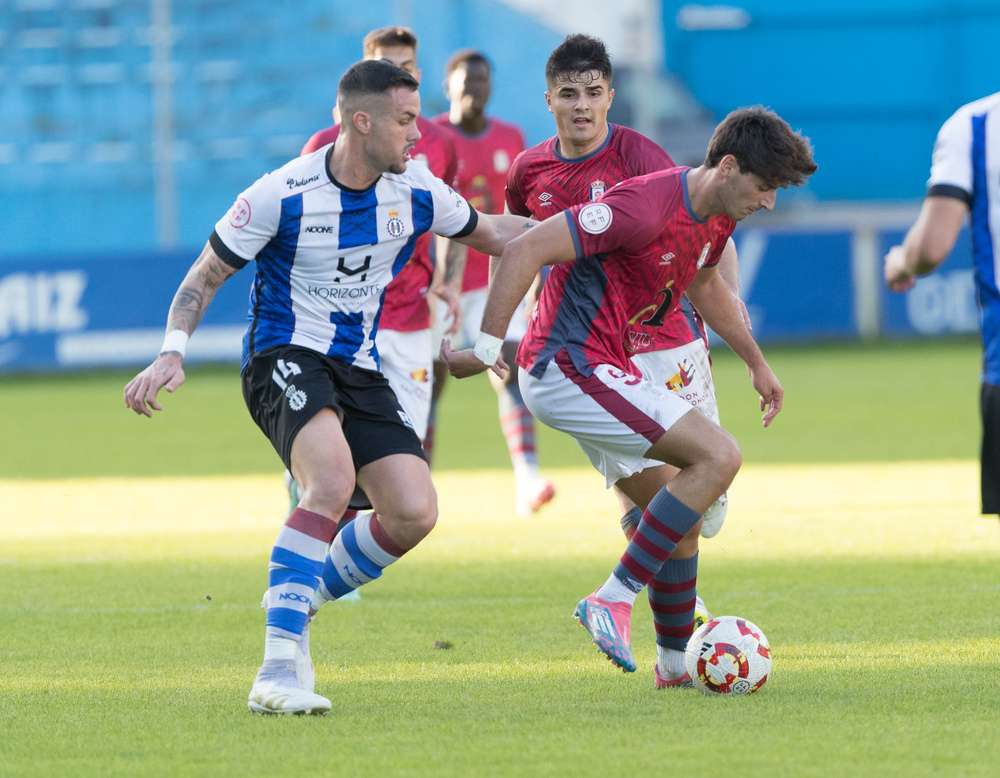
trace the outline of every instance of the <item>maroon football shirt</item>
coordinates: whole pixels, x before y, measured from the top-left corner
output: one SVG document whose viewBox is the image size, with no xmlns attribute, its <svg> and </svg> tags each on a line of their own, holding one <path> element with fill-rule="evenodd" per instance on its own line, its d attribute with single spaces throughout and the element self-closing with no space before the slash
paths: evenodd
<svg viewBox="0 0 1000 778">
<path fill-rule="evenodd" d="M 722 214 L 701 221 L 694 215 L 687 192 L 687 168 L 673 168 L 624 181 L 594 202 L 579 204 L 563 212 L 574 238 L 577 260 L 552 267 L 567 269 L 562 274 L 550 273 L 517 354 L 517 364 L 539 378 L 554 355 L 564 348 L 581 374 L 589 375 L 597 364 L 607 364 L 635 373 L 630 355 L 647 349 L 654 336 L 670 330 L 674 339 L 683 341 L 688 323 L 673 314 L 683 293 L 701 268 L 716 265 L 736 222 Z"/>
</svg>

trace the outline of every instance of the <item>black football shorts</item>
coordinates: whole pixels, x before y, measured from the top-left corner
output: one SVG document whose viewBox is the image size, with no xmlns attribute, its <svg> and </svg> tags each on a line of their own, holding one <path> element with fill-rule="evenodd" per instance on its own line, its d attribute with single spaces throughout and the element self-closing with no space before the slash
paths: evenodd
<svg viewBox="0 0 1000 778">
<path fill-rule="evenodd" d="M 394 454 L 405 453 L 425 458 L 420 441 L 410 425 L 385 377 L 377 371 L 360 368 L 303 347 L 286 345 L 268 348 L 253 355 L 242 373 L 242 385 L 245 402 L 254 420 L 268 438 L 286 466 L 290 469 L 290 453 L 294 439 L 303 426 L 320 410 L 331 407 L 340 415 L 344 434 L 351 451 L 356 472 L 366 464 Z M 358 501 L 352 498 L 351 507 L 366 507 L 354 504 Z"/>
</svg>

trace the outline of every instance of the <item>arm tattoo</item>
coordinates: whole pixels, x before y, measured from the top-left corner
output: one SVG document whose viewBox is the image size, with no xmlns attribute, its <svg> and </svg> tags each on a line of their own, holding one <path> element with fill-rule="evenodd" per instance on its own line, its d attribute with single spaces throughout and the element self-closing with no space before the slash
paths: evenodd
<svg viewBox="0 0 1000 778">
<path fill-rule="evenodd" d="M 207 257 L 203 255 L 190 269 L 174 297 L 168 316 L 168 329 L 180 329 L 188 333 L 193 333 L 216 292 L 223 282 L 235 273 L 235 269 L 215 257 L 214 253 Z"/>
</svg>

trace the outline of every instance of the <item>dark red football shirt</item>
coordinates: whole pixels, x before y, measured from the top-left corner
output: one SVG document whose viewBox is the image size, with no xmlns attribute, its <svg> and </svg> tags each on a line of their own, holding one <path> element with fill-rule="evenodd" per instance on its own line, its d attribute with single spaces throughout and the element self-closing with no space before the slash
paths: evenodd
<svg viewBox="0 0 1000 778">
<path fill-rule="evenodd" d="M 579 204 L 563 212 L 568 221 L 576 249 L 577 260 L 554 266 L 568 271 L 556 276 L 550 273 L 517 354 L 517 364 L 539 378 L 554 355 L 564 348 L 578 371 L 588 376 L 598 364 L 608 364 L 630 373 L 638 373 L 630 359 L 663 328 L 687 328 L 687 322 L 672 316 L 682 295 L 699 270 L 716 264 L 737 222 L 722 214 L 702 221 L 694 215 L 687 192 L 687 168 L 673 168 L 624 181 L 594 202 Z"/>
<path fill-rule="evenodd" d="M 450 123 L 448 113 L 433 117 L 432 121 L 440 127 L 448 128 L 453 134 L 458 157 L 458 191 L 475 209 L 488 214 L 499 214 L 504 212 L 504 193 L 509 169 L 515 157 L 523 151 L 525 146 L 523 134 L 517 126 L 492 117 L 488 121 L 486 129 L 477 135 L 468 135 Z M 463 292 L 484 288 L 488 285 L 489 256 L 469 248 L 462 287 Z"/>
<path fill-rule="evenodd" d="M 543 220 L 574 205 L 595 200 L 608 190 L 627 179 L 676 166 L 669 155 L 654 142 L 630 128 L 609 123 L 609 134 L 601 147 L 585 157 L 569 160 L 559 153 L 556 136 L 523 152 L 515 161 L 508 176 L 506 195 L 507 207 L 513 213 Z M 673 325 L 657 328 L 638 337 L 629 346 L 631 353 L 666 350 L 681 346 L 701 338 L 707 343 L 707 334 L 701 318 L 687 299 L 683 298 L 671 315 L 678 319 Z M 571 271 L 569 265 L 561 264 L 550 267 L 547 278 L 558 279 Z"/>
<path fill-rule="evenodd" d="M 428 329 L 430 325 L 427 295 L 433 275 L 434 263 L 431 251 L 432 234 L 424 233 L 418 239 L 410 260 L 387 286 L 378 329 L 408 332 Z M 410 156 L 424 163 L 433 174 L 454 188 L 457 184 L 457 156 L 453 136 L 422 116 L 417 117 L 417 126 L 421 136 Z M 302 150 L 301 155 L 313 152 L 335 141 L 339 133 L 339 124 L 317 132 L 311 137 Z"/>
</svg>

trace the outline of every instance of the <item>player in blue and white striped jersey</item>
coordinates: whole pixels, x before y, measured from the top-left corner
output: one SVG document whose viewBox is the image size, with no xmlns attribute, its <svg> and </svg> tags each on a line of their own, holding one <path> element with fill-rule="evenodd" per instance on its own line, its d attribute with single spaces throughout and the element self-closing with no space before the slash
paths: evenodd
<svg viewBox="0 0 1000 778">
<path fill-rule="evenodd" d="M 321 713 L 330 710 L 330 701 L 304 686 L 296 671 L 296 656 L 308 655 L 308 611 L 320 578 L 334 599 L 374 579 L 431 531 L 438 515 L 436 495 L 418 437 L 379 368 L 376 335 L 386 286 L 407 262 L 421 233 L 434 232 L 493 255 L 534 223 L 521 217 L 482 215 L 408 154 L 420 136 L 415 124 L 421 106 L 415 78 L 386 61 L 370 60 L 354 64 L 339 82 L 337 106 L 345 122 L 334 146 L 294 160 L 251 185 L 222 220 L 181 285 L 170 308 L 165 343 L 155 361 L 125 386 L 125 404 L 139 414 L 151 416 L 161 387 L 174 392 L 184 381 L 182 362 L 186 343 L 221 283 L 253 260 L 257 264 L 241 369 L 244 397 L 252 415 L 300 486 L 302 499 L 279 532 L 270 559 L 264 660 L 249 694 L 248 709 L 261 713 Z M 336 533 L 336 525 L 352 498 L 369 501 L 375 511 Z"/>
<path fill-rule="evenodd" d="M 296 159 L 258 180 L 239 197 L 227 216 L 219 220 L 209 242 L 221 259 L 240 268 L 251 258 L 257 258 L 257 272 L 251 297 L 251 324 L 244 339 L 243 368 L 252 354 L 275 345 L 294 344 L 325 353 L 366 369 L 378 369 L 379 362 L 375 338 L 385 288 L 410 258 L 418 237 L 428 231 L 460 238 L 476 227 L 467 202 L 431 173 L 421 161 L 409 160 L 402 172 L 385 172 L 371 188 L 359 192 L 338 182 L 329 172 L 335 145 Z"/>
<path fill-rule="evenodd" d="M 891 290 L 901 292 L 911 289 L 919 276 L 932 272 L 946 259 L 967 216 L 971 215 L 971 225 L 974 271 L 979 306 L 984 354 L 981 378 L 981 414 L 983 429 L 981 452 L 981 493 L 983 514 L 1000 514 L 1000 285 L 1000 252 L 995 244 L 1000 237 L 1000 92 L 964 105 L 944 123 L 937 137 L 927 192 L 918 218 L 901 246 L 892 247 L 885 258 L 885 280 Z"/>
</svg>

